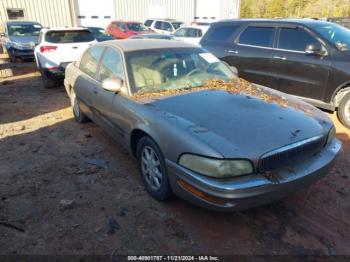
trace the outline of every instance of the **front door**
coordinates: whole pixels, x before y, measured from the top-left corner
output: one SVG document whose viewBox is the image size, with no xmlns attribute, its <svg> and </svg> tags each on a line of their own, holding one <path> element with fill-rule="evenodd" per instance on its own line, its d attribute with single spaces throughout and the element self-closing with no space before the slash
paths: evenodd
<svg viewBox="0 0 350 262">
<path fill-rule="evenodd" d="M 273 71 L 278 79 L 278 81 L 273 83 L 271 87 L 290 94 L 314 99 L 323 100 L 330 72 L 330 60 L 328 55 L 321 55 L 307 54 L 305 51 L 307 45 L 318 43 L 318 40 L 309 32 L 303 28 L 299 27 L 282 27 L 279 31 L 277 45 L 272 57 Z"/>
<path fill-rule="evenodd" d="M 122 100 L 127 99 L 121 94 L 126 91 L 122 90 L 119 94 L 109 91 L 105 90 L 102 86 L 104 81 L 108 79 L 118 78 L 125 81 L 124 71 L 121 53 L 116 49 L 108 47 L 102 58 L 98 75 L 98 79 L 101 84 L 94 89 L 93 100 L 92 98 L 94 111 L 99 120 L 99 125 L 102 125 L 105 130 L 113 136 L 117 140 L 123 141 L 124 136 L 125 124 L 125 118 L 119 116 L 124 113 L 122 106 Z"/>
</svg>

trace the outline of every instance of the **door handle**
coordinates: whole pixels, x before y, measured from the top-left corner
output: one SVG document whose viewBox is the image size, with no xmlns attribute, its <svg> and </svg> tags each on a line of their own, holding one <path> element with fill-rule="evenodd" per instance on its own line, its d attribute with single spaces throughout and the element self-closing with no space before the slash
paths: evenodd
<svg viewBox="0 0 350 262">
<path fill-rule="evenodd" d="M 273 56 L 273 59 L 282 60 L 286 60 L 288 59 L 284 56 Z"/>
<path fill-rule="evenodd" d="M 226 50 L 226 53 L 235 54 L 236 54 L 240 53 L 236 50 L 232 50 L 228 49 L 230 50 Z"/>
</svg>

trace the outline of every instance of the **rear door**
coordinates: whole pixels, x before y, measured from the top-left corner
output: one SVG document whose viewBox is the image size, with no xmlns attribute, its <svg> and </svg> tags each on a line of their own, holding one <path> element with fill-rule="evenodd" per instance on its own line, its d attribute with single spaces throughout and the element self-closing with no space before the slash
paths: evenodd
<svg viewBox="0 0 350 262">
<path fill-rule="evenodd" d="M 276 30 L 274 26 L 269 24 L 266 25 L 254 24 L 244 28 L 232 44 L 226 51 L 226 56 L 225 60 L 231 65 L 237 67 L 239 74 L 239 76 L 251 82 L 266 86 L 270 86 L 275 79 L 272 69 L 272 51 Z"/>
<path fill-rule="evenodd" d="M 278 80 L 272 83 L 271 87 L 290 94 L 321 100 L 324 98 L 325 90 L 328 81 L 330 70 L 330 61 L 329 56 L 313 55 L 305 53 L 306 46 L 310 44 L 321 43 L 318 38 L 305 28 L 298 26 L 282 26 L 279 30 L 278 35 L 277 48 L 273 54 L 273 65 L 272 69 Z"/>
<path fill-rule="evenodd" d="M 49 45 L 57 47 L 55 51 L 51 52 L 45 53 L 45 57 L 59 66 L 62 63 L 77 61 L 85 50 L 94 43 L 96 42 L 94 37 L 92 33 L 88 30 L 56 30 L 54 31 L 48 31 L 45 35 L 45 42 Z"/>
<path fill-rule="evenodd" d="M 100 46 L 94 46 L 86 51 L 82 57 L 80 61 L 79 68 L 80 74 L 78 75 L 74 84 L 74 89 L 82 110 L 85 114 L 86 113 L 90 118 L 93 112 L 93 105 L 92 103 L 93 93 L 96 87 L 97 87 L 101 84 L 96 79 L 99 62 L 101 58 L 105 48 Z"/>
</svg>

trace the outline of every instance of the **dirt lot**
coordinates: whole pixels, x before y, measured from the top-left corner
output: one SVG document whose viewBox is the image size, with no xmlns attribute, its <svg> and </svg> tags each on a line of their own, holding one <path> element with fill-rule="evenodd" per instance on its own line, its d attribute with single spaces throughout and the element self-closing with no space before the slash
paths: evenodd
<svg viewBox="0 0 350 262">
<path fill-rule="evenodd" d="M 78 124 L 73 119 L 68 100 L 63 88 L 44 89 L 33 63 L 19 63 L 13 69 L 14 77 L 0 79 L 0 254 L 188 254 L 242 254 L 246 255 L 303 254 L 350 254 L 350 133 L 337 122 L 336 117 L 332 116 L 338 128 L 338 135 L 344 145 L 340 156 L 332 172 L 316 184 L 277 203 L 243 212 L 229 213 L 216 213 L 195 207 L 175 198 L 165 203 L 161 203 L 149 197 L 143 188 L 135 163 L 125 150 L 115 143 L 94 123 Z"/>
</svg>

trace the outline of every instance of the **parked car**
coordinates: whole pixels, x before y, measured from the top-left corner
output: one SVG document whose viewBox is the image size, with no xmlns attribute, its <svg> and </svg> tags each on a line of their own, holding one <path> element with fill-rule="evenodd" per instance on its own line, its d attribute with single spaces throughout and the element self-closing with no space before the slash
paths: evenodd
<svg viewBox="0 0 350 262">
<path fill-rule="evenodd" d="M 68 64 L 79 59 L 81 55 L 88 47 L 97 42 L 93 34 L 87 28 L 75 27 L 70 28 L 58 28 L 42 29 L 40 35 L 40 42 L 35 49 L 34 53 L 37 65 L 41 75 L 44 86 L 48 88 L 53 87 L 58 83 L 56 82 L 63 80 L 65 68 Z"/>
<path fill-rule="evenodd" d="M 200 41 L 202 37 L 207 31 L 209 28 L 209 26 L 186 26 L 179 28 L 174 34 L 175 38 L 182 41 L 188 42 L 194 44 L 199 44 Z"/>
<path fill-rule="evenodd" d="M 227 63 L 238 68 L 239 75 L 252 82 L 267 86 L 300 97 L 318 107 L 332 111 L 337 110 L 340 121 L 350 129 L 350 30 L 336 24 L 312 19 L 305 19 L 287 20 L 279 19 L 277 20 L 231 20 L 223 21 L 213 24 L 200 43 L 205 48 Z"/>
<path fill-rule="evenodd" d="M 35 22 L 25 21 L 9 21 L 7 22 L 3 22 L 0 26 L 0 45 L 2 46 L 2 50 L 8 53 L 11 62 L 15 62 L 17 58 L 26 59 L 34 59 L 34 49 L 38 42 L 39 34 L 42 27 L 39 23 Z"/>
<path fill-rule="evenodd" d="M 144 26 L 142 23 L 138 22 L 132 22 L 114 21 L 110 23 L 110 24 L 107 28 L 107 32 L 111 34 L 114 38 L 119 39 L 125 39 L 131 36 L 141 34 L 152 33 L 153 31 Z"/>
<path fill-rule="evenodd" d="M 326 174 L 341 148 L 341 144 L 335 137 L 335 130 L 332 122 L 323 112 L 304 102 L 286 94 L 266 88 L 238 82 L 237 78 L 227 65 L 205 50 L 198 46 L 178 41 L 151 40 L 147 41 L 134 39 L 120 41 L 109 41 L 95 45 L 87 50 L 79 61 L 68 65 L 65 76 L 65 87 L 70 99 L 75 119 L 80 123 L 90 119 L 97 123 L 116 140 L 126 147 L 137 160 L 140 172 L 146 188 L 150 195 L 159 200 L 164 200 L 173 193 L 195 204 L 216 210 L 235 210 L 248 208 L 276 200 L 314 182 Z M 219 83 L 234 86 L 220 88 Z"/>
<path fill-rule="evenodd" d="M 181 21 L 173 19 L 149 19 L 145 21 L 144 25 L 149 28 L 158 33 L 165 34 L 172 34 L 178 29 L 185 24 Z"/>
<path fill-rule="evenodd" d="M 135 35 L 128 38 L 131 39 L 156 39 L 171 40 L 175 40 L 174 36 L 170 35 L 161 34 L 155 33 L 152 33 L 148 34 L 143 34 Z"/>
<path fill-rule="evenodd" d="M 87 27 L 93 35 L 98 42 L 108 41 L 109 40 L 113 40 L 114 38 L 114 37 L 103 29 L 104 28 L 98 27 Z"/>
</svg>

